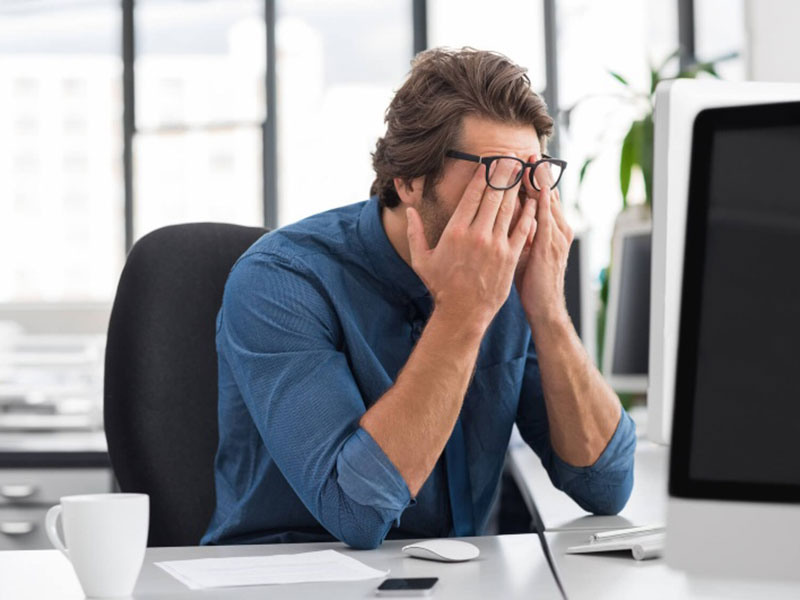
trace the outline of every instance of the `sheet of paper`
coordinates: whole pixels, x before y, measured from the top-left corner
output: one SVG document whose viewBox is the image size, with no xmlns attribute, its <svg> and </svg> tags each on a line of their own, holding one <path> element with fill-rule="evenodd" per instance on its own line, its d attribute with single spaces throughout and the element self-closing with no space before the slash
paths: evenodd
<svg viewBox="0 0 800 600">
<path fill-rule="evenodd" d="M 389 572 L 371 568 L 359 561 L 333 550 L 325 550 L 305 553 L 267 556 L 255 556 L 168 561 L 154 563 L 159 567 L 192 589 L 315 582 L 354 581 L 385 577 Z"/>
</svg>

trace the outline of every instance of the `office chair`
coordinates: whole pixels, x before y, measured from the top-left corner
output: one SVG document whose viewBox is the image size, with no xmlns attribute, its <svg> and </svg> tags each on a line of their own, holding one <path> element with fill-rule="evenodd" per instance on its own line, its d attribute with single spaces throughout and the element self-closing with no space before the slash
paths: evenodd
<svg viewBox="0 0 800 600">
<path fill-rule="evenodd" d="M 214 460 L 218 442 L 217 393 L 217 360 L 215 344 L 215 320 L 227 276 L 236 259 L 267 230 L 262 228 L 216 223 L 194 223 L 164 227 L 143 237 L 132 247 L 121 275 L 109 323 L 105 362 L 104 403 L 105 429 L 111 463 L 121 492 L 143 492 L 150 495 L 150 522 L 148 546 L 198 545 L 215 507 Z"/>
</svg>

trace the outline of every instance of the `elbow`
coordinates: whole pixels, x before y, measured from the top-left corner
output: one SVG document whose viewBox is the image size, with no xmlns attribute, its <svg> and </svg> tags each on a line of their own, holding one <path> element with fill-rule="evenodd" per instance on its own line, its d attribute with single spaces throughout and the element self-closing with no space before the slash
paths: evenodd
<svg viewBox="0 0 800 600">
<path fill-rule="evenodd" d="M 373 550 L 379 548 L 385 538 L 391 525 L 384 525 L 378 522 L 360 523 L 356 522 L 350 527 L 341 529 L 341 541 L 350 547 L 357 550 Z"/>
<path fill-rule="evenodd" d="M 606 485 L 604 490 L 598 494 L 596 499 L 587 510 L 595 515 L 603 515 L 607 516 L 619 514 L 625 507 L 631 495 L 633 484 L 633 475 L 632 470 L 627 473 L 615 484 Z"/>
<path fill-rule="evenodd" d="M 363 535 L 360 534 L 356 535 L 345 535 L 341 541 L 351 548 L 358 550 L 373 550 L 379 548 L 383 540 L 382 537 Z"/>
</svg>

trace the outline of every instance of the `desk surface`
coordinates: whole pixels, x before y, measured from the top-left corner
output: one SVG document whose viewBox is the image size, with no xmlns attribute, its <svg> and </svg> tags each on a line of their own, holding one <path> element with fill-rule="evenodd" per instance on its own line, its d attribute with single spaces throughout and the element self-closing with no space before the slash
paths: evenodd
<svg viewBox="0 0 800 600">
<path fill-rule="evenodd" d="M 103 431 L 5 432 L 0 432 L 0 468 L 81 467 L 108 467 L 110 463 L 108 456 L 105 435 Z"/>
<path fill-rule="evenodd" d="M 800 586 L 796 583 L 768 582 L 753 580 L 738 581 L 729 579 L 692 579 L 682 572 L 670 569 L 663 558 L 635 562 L 630 551 L 598 554 L 564 554 L 568 547 L 586 542 L 590 533 L 586 531 L 563 531 L 544 534 L 569 600 L 580 600 L 661 599 L 710 600 L 768 598 L 773 599 L 795 599 L 800 597 Z"/>
<path fill-rule="evenodd" d="M 144 564 L 133 597 L 155 599 L 201 597 L 206 598 L 269 599 L 288 598 L 294 599 L 323 597 L 327 600 L 362 598 L 374 598 L 380 579 L 366 581 L 229 588 L 200 592 L 193 592 L 152 563 L 157 561 L 234 556 L 284 554 L 332 548 L 353 557 L 374 568 L 390 571 L 390 577 L 438 577 L 435 596 L 438 600 L 474 598 L 519 598 L 556 599 L 561 597 L 536 535 L 522 534 L 505 536 L 466 538 L 480 548 L 481 556 L 476 560 L 464 563 L 440 563 L 407 557 L 400 550 L 408 541 L 387 541 L 376 551 L 356 551 L 336 543 L 169 548 L 148 548 Z M 67 559 L 56 550 L 0 552 L 0 598 L 29 599 L 83 599 L 82 591 Z"/>
<path fill-rule="evenodd" d="M 638 438 L 634 466 L 634 485 L 630 499 L 618 516 L 593 516 L 587 513 L 565 494 L 554 487 L 539 459 L 526 443 L 514 444 L 509 451 L 509 467 L 529 509 L 535 504 L 546 531 L 595 530 L 614 529 L 635 526 L 664 523 L 666 514 L 669 448 L 655 444 L 643 438 Z"/>
</svg>

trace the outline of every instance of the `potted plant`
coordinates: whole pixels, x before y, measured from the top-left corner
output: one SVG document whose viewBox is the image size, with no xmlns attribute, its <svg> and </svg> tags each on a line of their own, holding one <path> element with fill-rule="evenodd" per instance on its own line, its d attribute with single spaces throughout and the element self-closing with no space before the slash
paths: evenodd
<svg viewBox="0 0 800 600">
<path fill-rule="evenodd" d="M 679 78 L 694 78 L 702 74 L 719 78 L 716 67 L 719 62 L 736 57 L 736 53 L 729 54 L 708 62 L 698 62 L 674 75 L 666 75 L 679 53 L 677 49 L 658 65 L 650 65 L 650 76 L 649 89 L 641 90 L 632 85 L 623 75 L 611 70 L 607 71 L 623 88 L 618 94 L 595 94 L 582 98 L 561 113 L 562 122 L 568 129 L 572 112 L 584 103 L 596 98 L 617 97 L 621 102 L 634 107 L 637 116 L 633 119 L 624 136 L 619 147 L 619 181 L 622 198 L 622 206 L 616 222 L 626 219 L 649 221 L 651 216 L 653 181 L 653 155 L 655 95 L 656 88 L 661 81 Z M 604 337 L 609 283 L 609 267 L 602 269 L 597 324 L 597 364 L 602 366 Z M 584 160 L 579 172 L 579 190 L 588 171 L 598 155 L 589 156 Z M 644 185 L 638 186 L 639 196 L 631 201 L 631 180 L 637 172 L 641 175 Z M 629 396 L 622 398 L 626 408 L 633 399 Z"/>
</svg>

